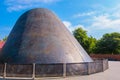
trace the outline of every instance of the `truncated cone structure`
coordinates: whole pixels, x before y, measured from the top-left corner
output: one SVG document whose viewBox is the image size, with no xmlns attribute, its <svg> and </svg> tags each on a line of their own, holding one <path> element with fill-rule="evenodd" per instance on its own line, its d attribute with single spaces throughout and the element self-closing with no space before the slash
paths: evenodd
<svg viewBox="0 0 120 80">
<path fill-rule="evenodd" d="M 53 13 L 50 11 L 46 9 L 40 8 L 35 8 L 37 9 L 33 9 L 26 12 L 21 16 L 20 17 L 13 28 L 6 42 L 1 51 L 0 57 L 0 61 L 6 63 L 4 62 L 8 63 L 27 64 L 36 63 L 40 64 L 55 63 L 72 63 L 87 62 L 91 62 L 93 61 L 82 47 L 74 37 L 67 29 L 60 19 Z"/>
<path fill-rule="evenodd" d="M 61 74 L 61 75 L 65 73 L 69 75 L 73 75 L 80 74 L 82 70 L 84 71 L 88 70 L 88 64 L 87 66 L 86 62 L 93 62 L 93 61 L 82 47 L 74 37 L 67 29 L 60 19 L 50 11 L 46 9 L 40 8 L 35 8 L 37 9 L 33 9 L 26 12 L 21 16 L 20 17 L 13 28 L 5 44 L 1 50 L 0 57 L 0 62 L 2 63 L 6 63 L 8 64 L 7 67 L 5 66 L 6 67 L 4 71 L 6 71 L 6 69 L 7 68 L 7 76 L 13 76 L 13 74 L 15 74 L 19 76 L 22 74 L 20 73 L 26 73 L 28 76 L 28 74 L 30 71 L 32 72 L 29 66 L 29 64 L 36 64 L 35 69 L 33 65 L 33 72 L 34 74 L 34 70 L 36 71 L 35 74 L 37 76 L 42 76 L 40 75 L 46 76 L 46 74 L 50 74 L 49 75 L 53 74 L 58 75 L 56 74 Z M 84 65 L 78 63 L 82 63 L 81 62 L 86 64 Z M 20 67 L 21 64 L 26 64 Z M 11 65 L 13 64 L 18 64 L 16 65 Z M 23 66 L 28 65 L 25 67 Z M 85 74 L 83 71 L 82 73 Z M 41 65 L 44 64 L 46 65 Z M 50 65 L 53 64 L 55 65 Z M 64 64 L 65 64 L 67 65 L 63 65 Z"/>
</svg>

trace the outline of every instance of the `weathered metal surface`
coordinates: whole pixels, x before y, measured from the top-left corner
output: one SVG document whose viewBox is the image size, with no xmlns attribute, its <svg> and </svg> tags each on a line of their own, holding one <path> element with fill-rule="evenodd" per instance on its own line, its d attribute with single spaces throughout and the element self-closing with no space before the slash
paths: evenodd
<svg viewBox="0 0 120 80">
<path fill-rule="evenodd" d="M 4 75 L 4 64 L 0 64 L 0 77 Z"/>
<path fill-rule="evenodd" d="M 79 63 L 68 63 L 48 64 L 0 64 L 0 77 L 5 77 L 3 78 L 7 77 L 11 78 L 16 77 L 29 78 L 27 77 L 31 78 L 35 78 L 48 77 L 63 77 L 70 76 L 81 75 L 85 75 L 101 72 L 106 70 L 107 68 L 108 70 L 108 60 L 106 59 L 103 59 L 99 60 L 93 62 Z M 6 65 L 6 69 L 5 66 L 5 65 Z"/>
<path fill-rule="evenodd" d="M 33 73 L 33 65 L 31 64 L 23 65 L 25 64 L 7 64 L 6 71 L 6 77 L 32 77 Z"/>
<path fill-rule="evenodd" d="M 88 73 L 88 63 L 68 63 L 66 66 L 66 75 L 68 76 L 81 75 L 87 75 Z"/>
<path fill-rule="evenodd" d="M 92 62 L 92 60 L 81 46 L 74 37 L 67 29 L 64 24 L 60 21 L 58 17 L 54 15 L 51 11 L 47 10 L 48 9 L 36 8 L 38 9 L 33 9 L 26 12 L 19 18 L 11 32 L 8 38 L 8 39 L 2 49 L 0 56 L 0 61 L 4 63 L 4 62 L 11 63 L 26 63 L 24 64 L 37 63 L 41 64 L 48 63 L 69 63 L 88 62 Z"/>
<path fill-rule="evenodd" d="M 103 62 L 103 71 L 107 70 L 109 68 L 108 63 L 108 59 L 104 59 Z"/>
<path fill-rule="evenodd" d="M 35 77 L 47 77 L 45 76 L 49 77 L 52 77 L 63 76 L 63 64 L 59 63 L 61 64 L 36 64 L 35 71 Z"/>
<path fill-rule="evenodd" d="M 96 69 L 96 62 L 91 62 L 89 63 L 88 64 L 88 74 L 93 74 L 97 72 Z M 98 66 L 101 67 L 103 65 Z M 101 69 L 101 71 L 102 71 L 102 70 Z"/>
</svg>

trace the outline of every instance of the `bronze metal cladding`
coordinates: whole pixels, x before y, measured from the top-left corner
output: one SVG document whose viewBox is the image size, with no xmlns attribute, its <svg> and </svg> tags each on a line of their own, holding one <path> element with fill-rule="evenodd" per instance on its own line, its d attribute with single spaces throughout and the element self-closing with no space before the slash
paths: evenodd
<svg viewBox="0 0 120 80">
<path fill-rule="evenodd" d="M 8 35 L 8 39 L 3 47 L 1 51 L 0 57 L 0 61 L 2 62 L 13 63 L 25 64 L 36 63 L 40 64 L 49 63 L 70 63 L 87 62 L 91 62 L 93 61 L 82 47 L 77 41 L 74 37 L 67 29 L 60 19 L 50 11 L 46 9 L 40 8 L 35 8 L 37 9 L 33 9 L 26 12 L 21 16 L 20 17 L 13 28 L 9 36 Z"/>
</svg>

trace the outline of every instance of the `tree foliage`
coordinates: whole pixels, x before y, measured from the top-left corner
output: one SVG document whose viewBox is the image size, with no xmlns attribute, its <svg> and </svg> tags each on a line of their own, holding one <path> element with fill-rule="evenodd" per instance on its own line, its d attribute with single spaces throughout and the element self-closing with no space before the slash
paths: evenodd
<svg viewBox="0 0 120 80">
<path fill-rule="evenodd" d="M 120 33 L 114 32 L 115 33 L 110 33 L 104 34 L 102 38 L 99 40 L 98 41 L 96 45 L 96 53 L 101 53 L 108 54 L 106 53 L 113 54 L 120 54 Z"/>
<path fill-rule="evenodd" d="M 120 33 L 115 32 L 113 33 L 108 33 L 104 34 L 102 38 L 98 40 L 97 40 L 91 36 L 90 37 L 87 35 L 87 31 L 86 31 L 81 28 L 78 28 L 74 30 L 73 33 L 73 34 L 78 41 L 88 53 L 95 53 L 110 54 L 120 54 Z"/>
<path fill-rule="evenodd" d="M 95 48 L 96 43 L 95 45 L 96 42 L 96 39 L 92 37 L 93 36 L 88 37 L 87 32 L 88 31 L 86 31 L 81 28 L 78 28 L 74 30 L 73 33 L 74 36 L 83 47 L 88 53 L 93 53 L 93 52 Z"/>
<path fill-rule="evenodd" d="M 3 39 L 3 41 L 6 41 L 7 40 L 7 36 L 6 35 Z"/>
<path fill-rule="evenodd" d="M 92 53 L 94 53 L 95 52 L 97 40 L 91 36 L 89 38 L 88 36 L 87 45 L 87 52 Z"/>
<path fill-rule="evenodd" d="M 86 43 L 88 38 L 87 33 L 86 31 L 81 28 L 78 28 L 74 30 L 73 33 L 73 34 L 80 44 L 86 49 L 87 49 Z"/>
</svg>

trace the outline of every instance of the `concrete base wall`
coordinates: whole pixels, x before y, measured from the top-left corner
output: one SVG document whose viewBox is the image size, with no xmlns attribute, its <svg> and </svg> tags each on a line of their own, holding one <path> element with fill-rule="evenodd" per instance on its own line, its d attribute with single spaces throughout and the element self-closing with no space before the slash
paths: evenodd
<svg viewBox="0 0 120 80">
<path fill-rule="evenodd" d="M 99 60 L 95 60 L 94 62 L 78 63 L 66 63 L 50 64 L 28 64 L 30 65 L 26 64 L 10 64 L 4 63 L 6 64 L 0 64 L 0 76 L 4 78 L 15 78 L 13 77 L 20 78 L 31 78 L 29 79 L 35 78 L 50 77 L 64 77 L 73 76 L 84 75 L 88 75 L 96 73 L 106 71 L 104 70 L 108 69 L 108 60 L 106 59 L 103 59 Z"/>
</svg>

